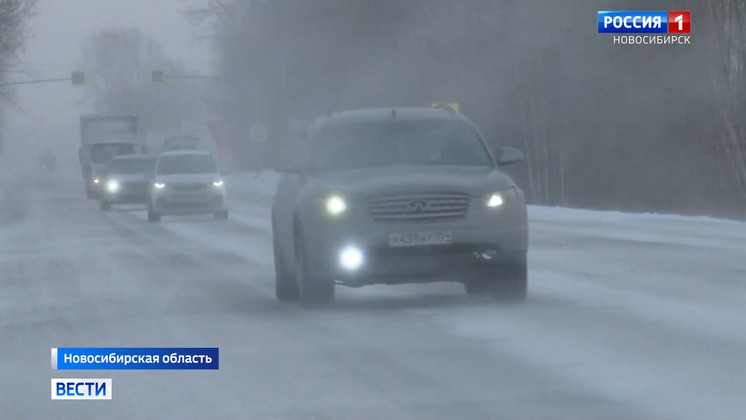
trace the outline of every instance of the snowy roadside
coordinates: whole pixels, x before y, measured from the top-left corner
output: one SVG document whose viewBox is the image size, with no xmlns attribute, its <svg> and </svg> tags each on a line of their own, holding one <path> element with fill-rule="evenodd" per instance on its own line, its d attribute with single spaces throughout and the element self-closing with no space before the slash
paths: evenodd
<svg viewBox="0 0 746 420">
<path fill-rule="evenodd" d="M 269 203 L 273 198 L 277 184 L 281 178 L 281 174 L 271 171 L 266 171 L 262 172 L 242 172 L 234 173 L 225 176 L 226 184 L 230 197 L 239 199 L 258 198 Z"/>
<path fill-rule="evenodd" d="M 0 228 L 16 223 L 24 219 L 25 211 L 24 200 L 21 200 L 21 196 L 24 192 L 22 188 L 15 184 L 18 176 L 15 172 L 14 161 L 4 154 L 0 154 Z"/>
<path fill-rule="evenodd" d="M 562 222 L 563 226 L 572 226 L 576 224 L 586 224 L 590 221 L 607 224 L 633 224 L 640 223 L 645 226 L 665 221 L 675 224 L 679 222 L 690 222 L 693 229 L 716 226 L 726 230 L 734 227 L 738 228 L 746 226 L 744 222 L 735 221 L 704 216 L 685 216 L 669 214 L 647 213 L 628 213 L 616 211 L 606 211 L 530 205 L 528 209 L 530 219 L 539 222 L 545 221 Z M 262 172 L 238 172 L 225 176 L 230 196 L 240 199 L 260 199 L 270 204 L 282 175 L 273 171 L 264 171 Z M 639 238 L 644 240 L 644 234 Z"/>
</svg>

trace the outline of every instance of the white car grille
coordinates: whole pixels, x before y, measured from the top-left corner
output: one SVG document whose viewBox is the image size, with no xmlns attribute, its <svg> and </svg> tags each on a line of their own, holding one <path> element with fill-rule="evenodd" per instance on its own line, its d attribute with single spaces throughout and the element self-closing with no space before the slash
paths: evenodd
<svg viewBox="0 0 746 420">
<path fill-rule="evenodd" d="M 180 191 L 199 191 L 204 190 L 208 188 L 208 183 L 177 183 L 172 185 L 172 189 Z"/>
<path fill-rule="evenodd" d="M 461 193 L 425 193 L 421 194 L 411 194 L 381 197 L 377 197 L 369 200 L 368 205 L 369 214 L 374 221 L 435 221 L 457 219 L 465 217 L 468 209 L 469 195 Z"/>
</svg>

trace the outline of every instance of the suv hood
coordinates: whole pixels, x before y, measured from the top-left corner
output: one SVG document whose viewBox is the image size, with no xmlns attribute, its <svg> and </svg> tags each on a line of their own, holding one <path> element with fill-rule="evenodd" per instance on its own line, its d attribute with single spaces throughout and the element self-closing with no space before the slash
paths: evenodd
<svg viewBox="0 0 746 420">
<path fill-rule="evenodd" d="M 494 167 L 457 166 L 449 165 L 427 165 L 418 166 L 370 168 L 311 175 L 309 179 L 311 189 L 327 192 L 336 192 L 348 195 L 374 195 L 380 193 L 386 194 L 437 191 L 456 191 L 468 193 L 480 193 L 505 189 L 515 185 L 511 177 Z"/>
</svg>

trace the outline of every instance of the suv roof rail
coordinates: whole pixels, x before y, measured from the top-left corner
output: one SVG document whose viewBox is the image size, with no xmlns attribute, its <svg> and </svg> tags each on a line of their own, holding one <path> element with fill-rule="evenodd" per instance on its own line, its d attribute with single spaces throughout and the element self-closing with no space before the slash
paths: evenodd
<svg viewBox="0 0 746 420">
<path fill-rule="evenodd" d="M 457 104 L 445 103 L 434 103 L 431 108 L 441 109 L 455 114 L 460 112 L 453 106 L 458 106 Z"/>
</svg>

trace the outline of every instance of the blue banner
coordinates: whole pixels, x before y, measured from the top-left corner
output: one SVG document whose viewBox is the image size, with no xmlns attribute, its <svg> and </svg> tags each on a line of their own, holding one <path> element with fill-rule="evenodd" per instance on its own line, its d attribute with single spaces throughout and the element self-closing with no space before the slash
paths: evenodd
<svg viewBox="0 0 746 420">
<path fill-rule="evenodd" d="M 598 11 L 597 17 L 598 29 L 598 33 L 668 33 L 668 11 Z"/>
<path fill-rule="evenodd" d="M 219 370 L 219 348 L 128 348 L 51 348 L 51 362 L 53 370 Z"/>
</svg>

